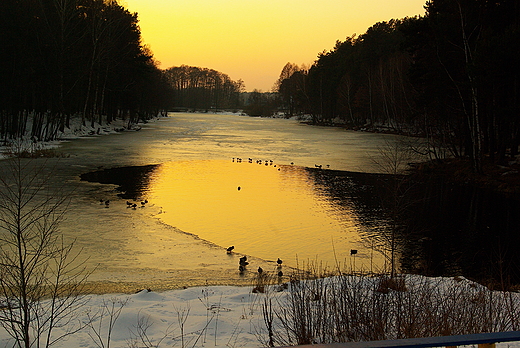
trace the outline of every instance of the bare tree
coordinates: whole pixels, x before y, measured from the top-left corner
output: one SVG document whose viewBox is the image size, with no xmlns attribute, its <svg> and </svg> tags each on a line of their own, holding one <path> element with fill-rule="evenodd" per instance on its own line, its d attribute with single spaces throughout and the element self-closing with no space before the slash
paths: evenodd
<svg viewBox="0 0 520 348">
<path fill-rule="evenodd" d="M 279 78 L 275 83 L 273 87 L 273 91 L 275 92 L 279 92 L 281 84 L 285 79 L 289 79 L 294 73 L 300 71 L 304 69 L 303 67 L 301 68 L 296 64 L 288 62 L 283 68 L 280 74 Z"/>
<path fill-rule="evenodd" d="M 386 236 L 388 245 L 385 249 L 390 253 L 385 255 L 390 263 L 390 274 L 392 279 L 396 276 L 398 263 L 397 256 L 397 252 L 399 233 L 401 227 L 399 221 L 409 204 L 407 193 L 410 187 L 410 183 L 408 177 L 405 173 L 409 163 L 415 158 L 412 146 L 406 142 L 394 140 L 393 142 L 388 141 L 379 148 L 379 157 L 374 161 L 382 173 L 389 175 L 382 187 L 387 191 L 383 193 L 382 205 L 384 210 L 389 219 L 388 230 Z"/>
<path fill-rule="evenodd" d="M 61 339 L 84 327 L 74 314 L 85 305 L 86 298 L 82 295 L 87 275 L 84 269 L 84 263 L 78 260 L 79 253 L 73 251 L 73 243 L 66 243 L 59 230 L 59 226 L 67 209 L 69 196 L 50 190 L 49 180 L 53 172 L 38 160 L 15 157 L 3 161 L 0 179 L 0 299 L 2 306 L 0 313 L 0 324 L 14 340 L 13 347 L 49 347 Z M 18 146 L 15 152 L 20 152 L 22 146 Z"/>
</svg>

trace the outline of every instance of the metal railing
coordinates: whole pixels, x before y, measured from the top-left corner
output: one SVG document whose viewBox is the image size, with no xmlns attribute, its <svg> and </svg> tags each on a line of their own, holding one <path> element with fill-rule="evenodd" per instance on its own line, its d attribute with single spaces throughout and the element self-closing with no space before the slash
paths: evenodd
<svg viewBox="0 0 520 348">
<path fill-rule="evenodd" d="M 520 341 L 520 331 L 505 332 L 485 333 L 463 335 L 417 338 L 390 340 L 376 341 L 354 342 L 323 344 L 319 344 L 306 346 L 304 345 L 298 347 L 327 348 L 402 348 L 400 347 L 413 348 L 440 347 L 453 347 L 469 345 L 478 345 L 479 348 L 494 348 L 496 343 Z"/>
</svg>

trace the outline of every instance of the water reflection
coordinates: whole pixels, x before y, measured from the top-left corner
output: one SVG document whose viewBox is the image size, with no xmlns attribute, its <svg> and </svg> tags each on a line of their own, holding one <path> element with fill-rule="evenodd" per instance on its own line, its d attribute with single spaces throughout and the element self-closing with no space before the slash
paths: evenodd
<svg viewBox="0 0 520 348">
<path fill-rule="evenodd" d="M 170 162 L 153 166 L 106 170 L 84 175 L 82 179 L 121 185 L 121 196 L 126 199 L 145 197 L 163 210 L 158 216 L 163 222 L 223 247 L 234 245 L 237 253 L 254 256 L 267 260 L 283 259 L 285 265 L 294 266 L 317 260 L 327 266 L 334 267 L 339 263 L 344 268 L 353 267 L 350 249 L 357 249 L 355 268 L 367 270 L 383 269 L 384 260 L 381 254 L 373 250 L 373 243 L 367 241 L 374 234 L 371 230 L 380 224 L 377 218 L 359 215 L 372 213 L 378 209 L 371 207 L 363 211 L 357 207 L 368 207 L 371 203 L 361 202 L 365 197 L 354 194 L 356 185 L 351 181 L 351 195 L 341 194 L 341 201 L 329 194 L 333 188 L 319 179 L 318 172 L 296 166 L 242 162 L 202 160 Z M 128 178 L 139 172 L 143 173 L 145 179 L 130 188 Z M 131 174 L 120 174 L 126 170 Z M 369 219 L 375 223 L 366 223 Z"/>
<path fill-rule="evenodd" d="M 414 213 L 406 215 L 401 247 L 403 251 L 402 266 L 404 271 L 434 276 L 443 275 L 461 275 L 497 286 L 513 284 L 520 284 L 520 254 L 517 249 L 520 242 L 520 201 L 516 198 L 468 185 L 459 185 L 437 179 L 426 182 L 414 182 L 407 198 L 409 205 L 408 210 Z"/>
<path fill-rule="evenodd" d="M 131 167 L 115 168 L 103 170 L 81 174 L 81 180 L 100 183 L 103 184 L 111 184 L 118 185 L 118 190 L 122 192 L 121 197 L 127 199 L 139 199 L 149 186 L 150 176 L 156 169 L 158 165 L 147 165 L 143 166 L 135 166 Z"/>
<path fill-rule="evenodd" d="M 338 259 L 341 263 L 350 256 L 350 249 L 360 249 L 360 236 L 358 232 L 358 215 L 351 209 L 339 209 L 317 189 L 312 178 L 306 170 L 300 167 L 292 166 L 259 165 L 255 163 L 239 163 L 220 161 L 187 161 L 185 162 L 172 162 L 161 165 L 154 174 L 149 186 L 148 195 L 164 209 L 161 220 L 168 224 L 224 247 L 234 245 L 237 252 L 256 256 L 268 260 L 276 260 L 279 256 L 292 266 L 311 260 L 319 260 L 332 267 Z M 359 253 L 365 257 L 369 253 Z"/>
<path fill-rule="evenodd" d="M 317 260 L 331 267 L 341 264 L 343 269 L 352 270 L 377 271 L 388 268 L 385 263 L 391 241 L 391 227 L 395 228 L 396 253 L 401 271 L 435 276 L 462 275 L 476 280 L 520 284 L 519 274 L 520 256 L 516 249 L 519 241 L 520 200 L 464 185 L 453 185 L 440 180 L 425 182 L 415 177 L 397 178 L 388 175 L 312 169 L 296 166 L 209 160 L 168 162 L 160 165 L 120 168 L 85 174 L 82 179 L 119 185 L 120 196 L 125 199 L 149 199 L 161 211 L 156 216 L 166 224 L 200 237 L 223 248 L 234 245 L 237 255 L 249 255 L 272 262 L 281 257 L 288 266 L 300 266 L 310 260 Z M 176 250 L 167 243 L 179 243 L 164 233 L 159 236 L 147 236 L 146 253 L 130 242 L 128 246 L 137 256 L 138 262 L 152 268 L 164 251 L 176 255 Z M 392 208 L 387 204 L 395 198 L 388 189 L 397 180 L 403 180 L 399 200 L 398 214 L 392 215 Z M 359 251 L 355 256 L 350 255 L 351 248 Z"/>
</svg>

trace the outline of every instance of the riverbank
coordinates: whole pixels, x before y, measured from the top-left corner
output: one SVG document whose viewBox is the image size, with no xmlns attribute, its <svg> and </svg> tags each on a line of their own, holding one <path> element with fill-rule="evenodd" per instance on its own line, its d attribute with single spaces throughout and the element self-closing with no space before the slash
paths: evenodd
<svg viewBox="0 0 520 348">
<path fill-rule="evenodd" d="M 483 157 L 483 174 L 478 174 L 473 171 L 472 165 L 469 159 L 461 158 L 450 158 L 414 163 L 409 172 L 423 178 L 430 176 L 438 178 L 443 177 L 452 182 L 460 184 L 469 184 L 486 189 L 511 195 L 520 195 L 520 154 L 515 157 L 517 158 L 509 159 L 507 164 L 499 165 L 493 162 L 487 157 Z M 352 127 L 339 118 L 328 122 L 317 123 L 313 121 L 312 117 L 308 115 L 293 116 L 294 118 L 307 125 L 326 127 L 334 127 L 359 132 L 390 134 L 416 138 L 424 138 L 425 135 L 411 129 L 397 129 L 396 127 L 380 124 L 368 124 L 362 127 Z"/>
<path fill-rule="evenodd" d="M 73 118 L 69 127 L 64 129 L 64 131 L 57 135 L 56 140 L 50 141 L 38 141 L 30 137 L 29 131 L 19 139 L 13 140 L 4 140 L 0 146 L 0 160 L 13 155 L 16 151 L 18 156 L 27 158 L 50 157 L 59 157 L 64 156 L 56 149 L 64 142 L 79 139 L 85 137 L 95 137 L 131 131 L 141 131 L 142 122 L 129 125 L 127 121 L 119 119 L 114 121 L 109 124 L 101 125 L 97 123 L 92 124 L 82 125 L 80 118 Z M 157 117 L 146 121 L 146 123 L 155 122 L 164 116 L 157 116 Z M 30 125 L 26 128 L 31 129 Z"/>
<path fill-rule="evenodd" d="M 421 179 L 426 179 L 429 177 L 438 179 L 443 178 L 447 181 L 459 184 L 471 185 L 485 189 L 513 196 L 520 197 L 520 156 L 517 156 L 516 160 L 510 160 L 507 165 L 498 165 L 492 162 L 488 159 L 484 159 L 483 164 L 483 174 L 478 174 L 473 171 L 472 165 L 469 159 L 453 158 L 441 160 L 426 162 L 418 164 L 411 170 L 411 174 Z"/>
<path fill-rule="evenodd" d="M 294 345 L 307 340 L 315 344 L 339 341 L 356 341 L 449 335 L 485 332 L 510 331 L 518 326 L 519 294 L 491 291 L 462 277 L 448 277 L 428 278 L 406 274 L 399 278 L 400 288 L 389 288 L 377 277 L 344 276 L 315 280 L 296 279 L 287 284 L 257 279 L 247 286 L 204 286 L 160 292 L 144 289 L 132 294 L 88 295 L 81 300 L 82 305 L 71 323 L 76 325 L 74 332 L 52 346 L 57 348 L 74 347 L 209 347 L 258 347 Z M 0 345 L 12 347 L 13 341 L 0 327 Z M 520 342 L 497 343 L 498 348 L 519 348 Z M 69 326 L 55 327 L 53 338 L 67 333 Z M 263 291 L 258 291 L 260 283 Z"/>
</svg>

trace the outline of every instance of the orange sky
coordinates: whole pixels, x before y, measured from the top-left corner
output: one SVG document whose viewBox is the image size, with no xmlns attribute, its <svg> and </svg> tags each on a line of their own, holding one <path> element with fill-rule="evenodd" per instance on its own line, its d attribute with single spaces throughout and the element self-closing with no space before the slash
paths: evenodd
<svg viewBox="0 0 520 348">
<path fill-rule="evenodd" d="M 138 13 L 143 40 L 151 49 L 161 68 L 167 68 L 184 64 L 214 69 L 226 74 L 233 80 L 243 79 L 247 91 L 257 89 L 268 92 L 278 78 L 283 67 L 288 62 L 311 65 L 319 53 L 333 48 L 337 39 L 342 41 L 348 36 L 363 34 L 372 25 L 380 21 L 424 14 L 424 0 L 207 0 L 121 0 L 121 4 L 131 11 Z"/>
</svg>

